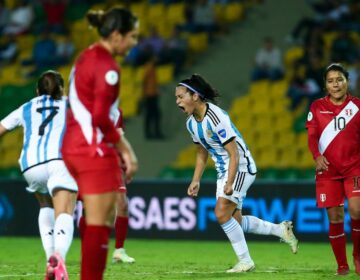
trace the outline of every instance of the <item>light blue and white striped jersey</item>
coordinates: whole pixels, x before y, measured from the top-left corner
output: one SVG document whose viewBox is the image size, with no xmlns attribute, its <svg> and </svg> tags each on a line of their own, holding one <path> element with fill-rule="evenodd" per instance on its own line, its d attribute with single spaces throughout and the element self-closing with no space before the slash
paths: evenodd
<svg viewBox="0 0 360 280">
<path fill-rule="evenodd" d="M 55 100 L 48 95 L 41 95 L 43 96 L 36 97 L 27 102 L 11 113 L 0 122 L 7 130 L 11 130 L 18 126 L 22 126 L 24 131 L 23 146 L 19 161 L 21 171 L 23 172 L 36 165 L 56 159 L 62 159 L 61 148 L 66 122 L 66 116 L 67 100 L 65 96 L 60 100 Z"/>
<path fill-rule="evenodd" d="M 207 103 L 207 109 L 203 120 L 200 122 L 195 119 L 192 114 L 186 121 L 186 126 L 192 137 L 194 143 L 202 145 L 209 153 L 215 164 L 218 178 L 223 178 L 228 169 L 229 161 L 229 155 L 223 146 L 235 138 L 239 153 L 239 166 L 238 171 L 247 172 L 254 175 L 257 171 L 255 162 L 242 136 L 231 121 L 227 113 L 219 107 L 211 103 Z"/>
</svg>

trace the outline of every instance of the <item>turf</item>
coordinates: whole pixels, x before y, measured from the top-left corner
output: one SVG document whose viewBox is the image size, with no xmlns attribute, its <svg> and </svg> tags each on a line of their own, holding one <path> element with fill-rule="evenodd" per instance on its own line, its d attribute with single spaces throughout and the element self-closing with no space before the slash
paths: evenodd
<svg viewBox="0 0 360 280">
<path fill-rule="evenodd" d="M 334 276 L 336 265 L 330 246 L 326 243 L 301 243 L 298 254 L 293 256 L 286 244 L 275 242 L 249 242 L 249 248 L 257 268 L 252 272 L 244 274 L 228 274 L 223 272 L 236 263 L 236 258 L 229 243 L 225 241 L 221 242 L 189 241 L 139 240 L 131 240 L 126 241 L 127 252 L 136 259 L 136 263 L 131 265 L 117 264 L 112 264 L 109 256 L 105 280 L 122 279 L 128 280 L 139 279 L 153 280 L 166 279 L 182 280 L 193 279 L 211 280 L 242 279 L 264 279 L 269 280 L 276 279 L 339 279 L 340 276 Z M 39 238 L 4 238 L 0 239 L 0 279 L 21 280 L 43 279 L 45 268 L 45 258 Z M 79 279 L 80 241 L 75 239 L 67 257 L 67 264 L 69 275 L 71 280 Z M 351 279 L 359 278 L 354 272 L 351 255 L 351 247 L 348 246 L 348 255 L 352 273 L 342 278 Z"/>
</svg>

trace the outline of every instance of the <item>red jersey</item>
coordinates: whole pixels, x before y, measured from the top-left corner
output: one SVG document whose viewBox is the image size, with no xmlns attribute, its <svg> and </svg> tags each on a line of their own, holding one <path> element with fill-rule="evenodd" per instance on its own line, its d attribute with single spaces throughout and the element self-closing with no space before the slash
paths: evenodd
<svg viewBox="0 0 360 280">
<path fill-rule="evenodd" d="M 352 96 L 348 96 L 342 105 L 336 105 L 331 102 L 329 96 L 317 100 L 311 105 L 306 124 L 308 130 L 309 140 L 309 147 L 315 160 L 319 155 L 324 155 L 327 159 L 332 167 L 343 176 L 359 175 L 357 174 L 352 174 L 352 171 L 359 171 L 360 165 L 360 114 L 359 110 L 360 106 L 360 99 Z"/>
<path fill-rule="evenodd" d="M 73 67 L 70 79 L 69 99 L 70 109 L 67 116 L 67 128 L 64 138 L 62 151 L 64 154 L 81 155 L 95 155 L 96 153 L 102 156 L 105 154 L 117 154 L 114 145 L 120 140 L 120 136 L 116 129 L 115 125 L 118 115 L 119 73 L 120 69 L 116 62 L 108 51 L 99 44 L 94 44 L 82 52 Z"/>
</svg>

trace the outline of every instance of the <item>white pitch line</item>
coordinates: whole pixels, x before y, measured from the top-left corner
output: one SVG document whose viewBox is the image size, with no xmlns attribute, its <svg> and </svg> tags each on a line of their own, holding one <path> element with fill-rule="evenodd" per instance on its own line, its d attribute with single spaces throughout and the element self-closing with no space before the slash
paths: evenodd
<svg viewBox="0 0 360 280">
<path fill-rule="evenodd" d="M 262 270 L 256 269 L 248 273 L 304 273 L 308 272 L 308 273 L 312 272 L 316 273 L 324 271 L 325 270 L 317 269 L 308 269 L 304 268 L 294 269 L 282 269 L 269 267 L 269 268 Z M 135 272 L 132 274 L 137 275 L 158 275 L 159 273 L 163 275 L 163 274 L 168 275 L 188 275 L 195 274 L 193 275 L 200 274 L 227 274 L 226 271 L 222 270 L 220 271 L 194 271 L 164 272 L 162 271 L 157 273 L 151 272 Z M 32 273 L 28 273 L 26 274 L 18 274 L 0 275 L 0 278 L 9 278 L 24 277 L 42 276 L 45 274 Z M 105 274 L 109 276 L 114 276 L 118 274 L 111 273 L 113 274 Z M 71 275 L 80 275 L 78 274 L 68 274 Z"/>
</svg>

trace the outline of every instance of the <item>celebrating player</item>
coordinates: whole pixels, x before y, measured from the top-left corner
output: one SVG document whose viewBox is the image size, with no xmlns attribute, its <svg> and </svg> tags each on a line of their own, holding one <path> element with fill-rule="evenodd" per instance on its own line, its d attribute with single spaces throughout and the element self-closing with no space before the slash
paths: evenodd
<svg viewBox="0 0 360 280">
<path fill-rule="evenodd" d="M 64 160 L 70 172 L 78 183 L 80 193 L 82 197 L 86 211 L 86 228 L 82 242 L 81 280 L 95 280 L 102 279 L 106 264 L 109 236 L 112 224 L 113 211 L 116 198 L 116 193 L 121 183 L 120 163 L 117 148 L 120 142 L 120 136 L 115 127 L 114 113 L 117 109 L 119 90 L 119 68 L 114 56 L 123 56 L 137 43 L 138 31 L 138 21 L 127 9 L 115 7 L 107 11 L 88 11 L 87 18 L 91 26 L 96 27 L 101 37 L 99 41 L 82 52 L 75 63 L 71 76 L 69 97 L 70 107 L 67 120 L 67 127 L 64 139 L 63 150 Z"/>
<path fill-rule="evenodd" d="M 293 233 L 291 222 L 285 221 L 280 224 L 275 224 L 265 221 L 253 216 L 242 216 L 241 212 L 243 201 L 249 188 L 256 178 L 256 165 L 242 137 L 231 121 L 227 113 L 213 103 L 218 96 L 217 91 L 210 86 L 201 76 L 194 74 L 189 78 L 181 81 L 176 88 L 176 105 L 188 115 L 186 126 L 194 142 L 198 147 L 194 174 L 191 183 L 188 188 L 188 195 L 196 197 L 200 189 L 200 180 L 204 171 L 209 153 L 215 164 L 218 177 L 216 195 L 217 199 L 215 211 L 218 222 L 228 237 L 238 258 L 238 263 L 226 272 L 247 272 L 255 269 L 255 264 L 250 256 L 245 238 L 244 232 L 267 235 L 274 235 L 279 237 L 290 246 L 293 253 L 297 252 L 298 242 Z"/>
<path fill-rule="evenodd" d="M 306 126 L 308 130 L 308 145 L 316 164 L 316 193 L 317 207 L 326 208 L 329 221 L 329 238 L 338 266 L 336 274 L 343 275 L 350 273 L 346 255 L 346 237 L 344 231 L 344 198 L 347 197 L 351 221 L 351 231 L 353 243 L 353 257 L 356 273 L 360 275 L 360 149 L 360 115 L 359 111 L 360 99 L 351 96 L 348 90 L 348 73 L 341 64 L 330 64 L 324 72 L 324 82 L 327 95 L 323 98 L 317 100 L 312 103 L 308 116 Z"/>
<path fill-rule="evenodd" d="M 73 238 L 74 225 L 72 217 L 75 205 L 77 189 L 77 185 L 65 167 L 60 150 L 65 127 L 66 105 L 66 99 L 63 95 L 64 87 L 64 81 L 59 73 L 51 70 L 43 73 L 37 83 L 37 96 L 21 106 L 10 114 L 0 122 L 0 135 L 19 126 L 24 128 L 24 142 L 19 161 L 21 170 L 29 186 L 27 190 L 35 195 L 40 205 L 38 223 L 43 246 L 48 260 L 46 280 L 55 279 L 68 279 L 64 261 Z"/>
</svg>

